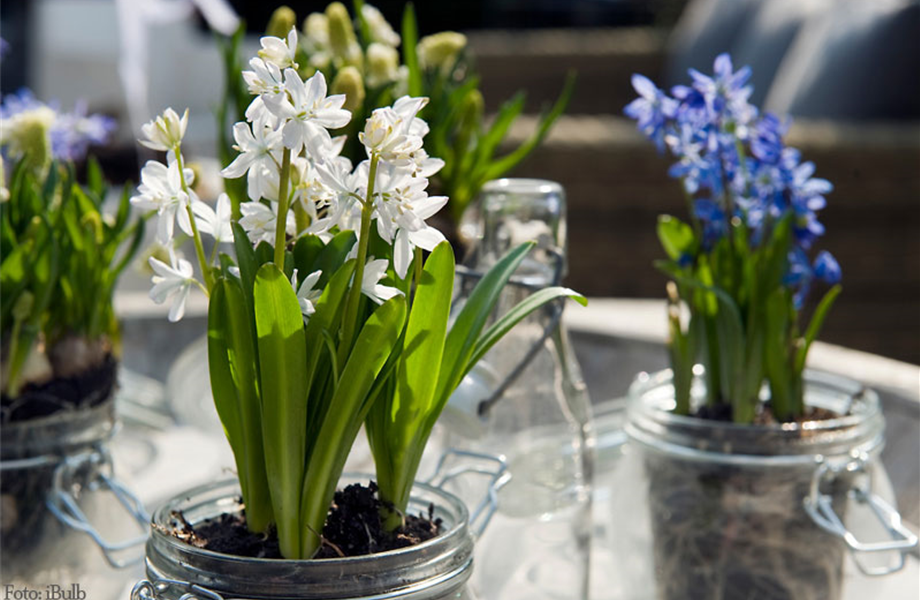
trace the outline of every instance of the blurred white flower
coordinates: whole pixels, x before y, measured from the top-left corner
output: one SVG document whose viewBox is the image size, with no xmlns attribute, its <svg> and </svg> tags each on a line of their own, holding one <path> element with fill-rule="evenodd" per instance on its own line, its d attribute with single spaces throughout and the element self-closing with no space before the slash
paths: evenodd
<svg viewBox="0 0 920 600">
<path fill-rule="evenodd" d="M 364 4 L 362 10 L 362 16 L 370 31 L 370 34 L 373 41 L 395 48 L 400 44 L 400 35 L 396 33 L 380 11 L 375 7 L 368 4 Z"/>
<path fill-rule="evenodd" d="M 142 126 L 142 132 L 146 138 L 138 141 L 143 145 L 154 150 L 161 151 L 173 150 L 181 141 L 185 134 L 187 128 L 189 112 L 187 108 L 181 118 L 172 108 L 167 108 L 163 114 Z"/>
<path fill-rule="evenodd" d="M 396 288 L 382 285 L 378 282 L 386 276 L 388 261 L 385 259 L 380 259 L 374 260 L 372 256 L 368 258 L 362 280 L 362 292 L 375 303 L 380 304 L 398 295 L 402 295 L 402 292 Z"/>
<path fill-rule="evenodd" d="M 311 13 L 304 22 L 304 46 L 310 59 L 310 65 L 317 69 L 324 69 L 330 64 L 332 57 L 331 45 L 329 38 L 329 30 L 328 19 L 324 13 Z"/>
<path fill-rule="evenodd" d="M 274 245 L 277 222 L 277 203 L 272 203 L 271 208 L 260 202 L 246 202 L 240 204 L 241 217 L 239 221 L 240 226 L 244 229 L 253 245 L 257 245 L 264 240 Z M 285 230 L 288 235 L 296 234 L 296 225 L 293 211 L 288 211 Z"/>
<path fill-rule="evenodd" d="M 160 305 L 171 298 L 172 302 L 168 317 L 171 322 L 179 321 L 184 315 L 186 302 L 191 286 L 196 283 L 191 262 L 177 257 L 171 248 L 169 252 L 170 261 L 169 265 L 151 256 L 148 261 L 155 274 L 152 278 L 153 286 L 149 294 L 150 298 Z"/>
<path fill-rule="evenodd" d="M 342 108 L 346 99 L 345 95 L 326 96 L 327 86 L 322 72 L 318 72 L 304 82 L 295 70 L 289 68 L 284 71 L 284 84 L 287 94 L 275 96 L 263 96 L 266 108 L 285 122 L 282 130 L 284 146 L 292 150 L 297 155 L 305 145 L 309 146 L 311 138 L 319 134 L 320 128 L 335 129 L 348 125 L 352 114 Z"/>
<path fill-rule="evenodd" d="M 233 243 L 233 235 L 231 223 L 232 216 L 231 201 L 227 193 L 221 193 L 218 198 L 216 205 L 216 210 L 211 208 L 207 203 L 199 201 L 192 203 L 192 209 L 199 231 L 212 236 L 216 243 Z"/>
<path fill-rule="evenodd" d="M 198 200 L 193 191 L 190 196 L 182 188 L 178 161 L 171 150 L 167 155 L 168 166 L 156 161 L 148 161 L 141 172 L 141 183 L 138 189 L 139 194 L 131 198 L 131 203 L 143 210 L 154 210 L 158 213 L 157 236 L 159 242 L 165 244 L 172 240 L 174 233 L 174 224 L 177 218 L 180 227 L 185 234 L 192 235 L 192 230 L 186 207 L 190 201 Z M 195 175 L 191 169 L 185 168 L 184 173 L 187 185 L 191 185 Z"/>
<path fill-rule="evenodd" d="M 375 87 L 387 84 L 397 80 L 399 73 L 399 56 L 397 50 L 393 47 L 380 43 L 375 42 L 370 44 L 366 51 L 367 57 L 367 82 L 369 86 Z"/>
<path fill-rule="evenodd" d="M 315 311 L 315 304 L 322 295 L 323 289 L 313 289 L 322 274 L 322 270 L 318 270 L 306 276 L 298 288 L 297 283 L 298 271 L 295 267 L 291 279 L 291 284 L 295 291 L 303 315 L 306 321 Z"/>
<path fill-rule="evenodd" d="M 288 34 L 286 40 L 271 36 L 265 36 L 259 39 L 262 47 L 257 55 L 265 61 L 282 69 L 290 67 L 298 68 L 295 58 L 297 47 L 297 32 L 296 28 L 292 28 Z"/>
<path fill-rule="evenodd" d="M 231 179 L 240 177 L 248 172 L 248 195 L 250 199 L 257 200 L 266 197 L 268 183 L 267 179 L 271 173 L 276 172 L 281 158 L 281 131 L 275 131 L 262 120 L 256 120 L 251 126 L 240 121 L 234 125 L 233 133 L 236 143 L 233 147 L 241 153 L 226 167 L 221 172 L 223 177 Z"/>
</svg>

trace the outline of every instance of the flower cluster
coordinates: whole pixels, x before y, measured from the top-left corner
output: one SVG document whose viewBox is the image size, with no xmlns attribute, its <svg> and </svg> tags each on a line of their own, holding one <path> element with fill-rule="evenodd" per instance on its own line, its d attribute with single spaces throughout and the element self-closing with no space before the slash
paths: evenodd
<svg viewBox="0 0 920 600">
<path fill-rule="evenodd" d="M 238 155 L 221 173 L 226 179 L 246 178 L 249 201 L 238 204 L 238 222 L 254 245 L 268 243 L 282 253 L 289 242 L 311 233 L 326 242 L 342 231 L 353 230 L 358 238 L 351 254 L 356 256 L 374 221 L 378 236 L 393 247 L 392 268 L 398 278 L 405 278 L 418 249 L 431 250 L 445 237 L 424 222 L 446 204 L 448 198 L 427 196 L 428 178 L 445 164 L 427 155 L 422 144 L 429 127 L 416 116 L 428 99 L 402 97 L 391 106 L 375 109 L 358 136 L 368 158 L 355 166 L 340 154 L 345 140 L 330 133 L 349 125 L 351 113 L 343 108 L 345 95 L 328 95 L 326 79 L 320 70 L 304 81 L 297 69 L 298 34 L 293 28 L 285 38 L 263 36 L 258 56 L 252 58 L 242 76 L 254 97 L 245 114 L 247 120 L 232 127 Z M 182 165 L 181 143 L 188 118 L 170 109 L 143 128 L 145 146 L 167 152 L 166 163 L 151 161 L 143 168 L 140 188 L 132 203 L 158 214 L 158 240 L 165 245 L 172 242 L 177 222 L 180 230 L 198 241 L 198 232 L 208 234 L 218 243 L 233 242 L 230 199 L 222 194 L 216 211 L 197 197 L 191 188 L 193 173 Z M 195 280 L 189 264 L 173 252 L 170 266 L 152 257 L 150 261 L 157 275 L 151 296 L 159 303 L 173 298 L 172 321 L 181 318 L 189 288 L 197 283 L 207 290 L 208 262 L 201 247 L 196 247 L 204 275 L 204 286 Z M 380 284 L 387 272 L 389 261 L 362 255 L 367 261 L 361 280 L 363 293 L 379 304 L 400 291 Z M 307 319 L 312 313 L 317 273 L 301 273 L 291 280 Z"/>
<path fill-rule="evenodd" d="M 16 93 L 7 95 L 0 106 L 0 119 L 3 123 L 0 141 L 7 157 L 16 159 L 29 155 L 36 165 L 41 165 L 51 159 L 73 161 L 84 158 L 90 145 L 100 145 L 106 142 L 116 126 L 114 119 L 98 114 L 88 115 L 85 103 L 79 102 L 71 113 L 63 111 L 55 104 L 46 104 L 40 101 L 26 88 Z"/>
<path fill-rule="evenodd" d="M 807 253 L 824 230 L 816 215 L 826 204 L 825 195 L 833 189 L 828 181 L 814 177 L 814 163 L 801 161 L 800 151 L 783 144 L 789 122 L 769 113 L 762 114 L 748 102 L 752 89 L 748 83 L 751 73 L 749 66 L 735 71 L 730 57 L 724 53 L 716 58 L 712 77 L 691 69 L 691 86 L 675 86 L 669 95 L 644 76 L 634 74 L 632 83 L 639 97 L 624 108 L 626 115 L 636 120 L 640 131 L 655 143 L 660 152 L 666 148 L 678 159 L 669 172 L 672 177 L 679 178 L 692 202 L 692 217 L 701 229 L 703 250 L 708 250 L 731 233 L 732 223 L 740 223 L 748 229 L 751 247 L 758 247 L 770 236 L 774 226 L 785 217 L 791 218 L 795 244 L 788 250 L 789 267 L 783 281 L 795 290 L 795 301 L 800 307 L 815 277 L 834 284 L 840 279 L 840 269 L 832 255 L 822 250 L 812 262 Z"/>
</svg>

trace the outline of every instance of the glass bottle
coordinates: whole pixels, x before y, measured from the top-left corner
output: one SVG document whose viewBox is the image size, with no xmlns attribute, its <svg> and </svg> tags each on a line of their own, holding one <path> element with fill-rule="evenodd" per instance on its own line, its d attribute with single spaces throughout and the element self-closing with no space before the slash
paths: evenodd
<svg viewBox="0 0 920 600">
<path fill-rule="evenodd" d="M 594 460 L 590 401 L 562 319 L 562 302 L 543 308 L 518 325 L 473 368 L 450 399 L 439 424 L 441 441 L 448 447 L 504 456 L 512 478 L 498 494 L 498 511 L 477 547 L 472 585 L 485 600 L 587 599 L 591 524 L 591 490 Z M 558 183 L 533 179 L 502 179 L 487 183 L 481 192 L 477 224 L 465 229 L 478 231 L 479 239 L 460 274 L 454 311 L 458 311 L 480 277 L 509 250 L 528 239 L 537 242 L 501 295 L 496 316 L 540 289 L 559 284 L 565 272 L 566 227 L 564 190 Z M 482 488 L 467 479 L 457 482 L 453 490 L 465 500 L 481 498 Z"/>
</svg>

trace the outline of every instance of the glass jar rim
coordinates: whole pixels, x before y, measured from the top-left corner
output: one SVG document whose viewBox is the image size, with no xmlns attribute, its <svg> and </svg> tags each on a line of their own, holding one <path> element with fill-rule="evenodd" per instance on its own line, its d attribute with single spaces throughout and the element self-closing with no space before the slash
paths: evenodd
<svg viewBox="0 0 920 600">
<path fill-rule="evenodd" d="M 841 416 L 829 419 L 805 421 L 800 423 L 746 424 L 705 419 L 673 413 L 672 370 L 666 369 L 655 373 L 639 373 L 631 386 L 626 430 L 631 438 L 639 442 L 688 457 L 725 462 L 758 462 L 780 464 L 807 462 L 813 464 L 816 458 L 848 455 L 856 452 L 873 453 L 880 450 L 884 440 L 884 423 L 878 394 L 855 381 L 836 374 L 805 369 L 806 403 L 834 410 L 833 406 L 848 402 L 849 410 Z M 703 370 L 698 367 L 694 372 L 694 397 L 699 401 Z"/>
<path fill-rule="evenodd" d="M 422 588 L 441 586 L 456 586 L 465 582 L 469 575 L 472 562 L 473 539 L 468 524 L 468 512 L 462 501 L 454 495 L 426 484 L 415 483 L 410 504 L 414 509 L 434 503 L 435 516 L 448 520 L 448 527 L 436 537 L 416 545 L 362 556 L 321 559 L 277 559 L 241 557 L 196 547 L 167 534 L 171 513 L 178 509 L 189 509 L 206 505 L 211 508 L 198 518 L 191 518 L 192 523 L 225 512 L 231 502 L 238 507 L 239 485 L 237 480 L 226 480 L 202 485 L 176 496 L 159 507 L 153 514 L 151 535 L 147 545 L 147 566 L 149 576 L 160 579 L 187 580 L 198 576 L 197 584 L 221 593 L 247 593 L 250 586 L 254 591 L 268 579 L 275 584 L 278 595 L 262 593 L 264 598 L 354 598 L 375 597 L 386 592 L 388 578 L 402 590 L 399 595 L 386 595 L 379 598 L 401 597 Z M 313 588 L 331 580 L 336 583 L 338 596 L 326 596 Z M 367 482 L 369 475 L 346 473 L 340 481 L 340 486 L 355 480 Z M 373 589 L 364 589 L 357 580 L 352 587 L 340 579 L 356 576 Z"/>
</svg>

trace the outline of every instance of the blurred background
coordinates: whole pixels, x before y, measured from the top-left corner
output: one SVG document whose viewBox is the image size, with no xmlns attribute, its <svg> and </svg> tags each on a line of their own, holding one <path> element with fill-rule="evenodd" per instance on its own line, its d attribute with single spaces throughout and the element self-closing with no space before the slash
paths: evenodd
<svg viewBox="0 0 920 600">
<path fill-rule="evenodd" d="M 629 75 L 641 72 L 663 86 L 686 80 L 688 67 L 710 72 L 714 56 L 729 50 L 737 66 L 748 64 L 754 69 L 754 104 L 795 117 L 789 139 L 835 188 L 821 217 L 828 230 L 820 245 L 837 256 L 844 270 L 844 291 L 824 330 L 823 340 L 917 364 L 920 358 L 920 1 L 898 0 L 441 0 L 416 3 L 422 35 L 451 28 L 466 33 L 481 76 L 487 114 L 518 90 L 527 90 L 527 118 L 517 123 L 510 142 L 519 142 L 530 132 L 540 110 L 556 98 L 569 68 L 578 71 L 578 83 L 566 115 L 558 121 L 547 141 L 512 175 L 561 181 L 569 195 L 569 285 L 593 297 L 663 298 L 665 280 L 650 264 L 663 254 L 654 233 L 657 214 L 683 211 L 684 201 L 678 183 L 665 176 L 670 160 L 658 154 L 621 113 L 634 94 Z M 0 69 L 0 91 L 6 94 L 28 86 L 39 98 L 69 107 L 82 98 L 92 111 L 114 116 L 120 125 L 114 143 L 96 150 L 107 176 L 115 181 L 136 180 L 143 157 L 134 141 L 141 125 L 167 106 L 192 109 L 187 142 L 192 154 L 205 163 L 215 152 L 216 123 L 210 112 L 222 97 L 222 71 L 212 29 L 234 30 L 236 13 L 245 19 L 250 33 L 243 55 L 253 52 L 275 4 L 260 0 L 1 0 L 0 34 L 7 43 Z M 398 0 L 373 2 L 394 25 L 399 23 L 404 3 Z M 286 2 L 300 15 L 325 9 L 326 0 Z M 146 293 L 148 279 L 139 272 L 126 286 Z"/>
</svg>

